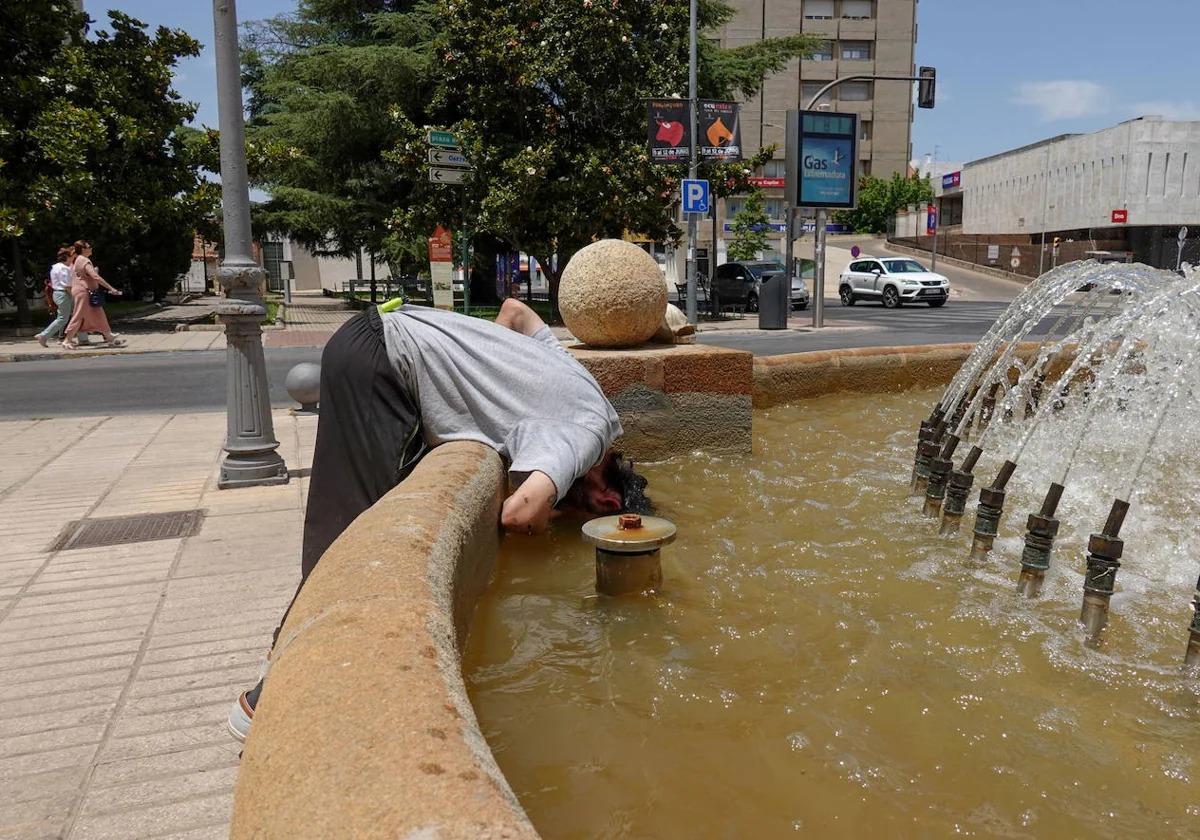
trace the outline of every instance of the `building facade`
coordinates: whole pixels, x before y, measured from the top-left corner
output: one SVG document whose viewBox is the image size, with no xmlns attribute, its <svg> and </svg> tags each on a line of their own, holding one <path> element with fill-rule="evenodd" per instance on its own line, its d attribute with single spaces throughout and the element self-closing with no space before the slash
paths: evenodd
<svg viewBox="0 0 1200 840">
<path fill-rule="evenodd" d="M 1147 115 L 1093 133 L 1063 135 L 973 161 L 933 182 L 939 221 L 938 253 L 1008 270 L 1032 277 L 1060 262 L 1093 257 L 1127 259 L 1162 268 L 1174 268 L 1179 259 L 1200 264 L 1200 122 L 1169 121 Z M 934 242 L 925 227 L 923 207 L 896 216 L 893 237 L 928 250 Z M 1182 246 L 1178 234 L 1187 227 Z"/>
<path fill-rule="evenodd" d="M 742 104 L 741 133 L 742 146 L 750 152 L 772 144 L 777 146 L 775 157 L 762 171 L 767 213 L 772 218 L 771 248 L 783 252 L 785 121 L 787 111 L 805 107 L 820 88 L 833 79 L 846 76 L 882 74 L 915 75 L 914 56 L 917 37 L 917 0 L 728 0 L 736 13 L 718 35 L 723 47 L 743 46 L 768 38 L 807 34 L 824 40 L 812 59 L 790 61 L 779 73 L 767 78 L 759 95 Z M 855 113 L 859 119 L 859 173 L 888 178 L 894 173 L 907 173 L 911 154 L 911 129 L 913 113 L 913 84 L 900 81 L 860 81 L 843 84 L 821 99 L 835 111 Z M 743 199 L 734 198 L 722 203 L 717 212 L 716 262 L 724 261 L 724 241 L 730 221 L 740 207 Z M 699 240 L 702 258 L 714 247 L 710 222 L 702 223 Z"/>
</svg>

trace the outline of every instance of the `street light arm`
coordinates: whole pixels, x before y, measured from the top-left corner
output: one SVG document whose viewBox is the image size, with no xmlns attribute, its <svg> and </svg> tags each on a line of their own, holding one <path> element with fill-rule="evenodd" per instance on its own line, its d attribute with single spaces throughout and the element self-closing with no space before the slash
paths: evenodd
<svg viewBox="0 0 1200 840">
<path fill-rule="evenodd" d="M 823 95 L 834 88 L 846 82 L 853 81 L 868 81 L 887 80 L 917 82 L 922 80 L 920 76 L 876 75 L 853 75 L 835 79 L 823 87 L 812 97 L 807 106 L 807 110 L 813 110 Z"/>
</svg>

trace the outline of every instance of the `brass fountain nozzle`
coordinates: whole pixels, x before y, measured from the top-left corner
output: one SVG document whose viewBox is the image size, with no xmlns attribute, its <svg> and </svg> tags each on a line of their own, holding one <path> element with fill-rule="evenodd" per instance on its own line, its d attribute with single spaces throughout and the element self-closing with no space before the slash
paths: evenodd
<svg viewBox="0 0 1200 840">
<path fill-rule="evenodd" d="M 1030 514 L 1027 520 L 1027 530 L 1024 549 L 1021 560 L 1022 566 L 1017 585 L 1018 592 L 1028 598 L 1035 598 L 1040 593 L 1049 564 L 1054 541 L 1060 526 L 1059 520 L 1054 517 L 1058 505 L 1064 489 L 1061 484 L 1052 483 L 1038 513 Z"/>
<path fill-rule="evenodd" d="M 990 486 L 981 490 L 976 515 L 971 553 L 971 559 L 985 560 L 992 548 L 998 532 L 998 524 L 1003 512 L 1005 497 L 1005 488 L 1016 467 L 1016 462 L 1005 460 L 996 478 Z"/>
<path fill-rule="evenodd" d="M 1080 620 L 1085 628 L 1087 643 L 1096 644 L 1107 623 L 1110 601 L 1115 589 L 1115 579 L 1123 552 L 1123 542 L 1118 536 L 1130 504 L 1122 499 L 1114 499 L 1109 516 L 1101 532 L 1092 534 L 1088 543 L 1087 567 L 1084 578 L 1084 594 Z"/>
</svg>

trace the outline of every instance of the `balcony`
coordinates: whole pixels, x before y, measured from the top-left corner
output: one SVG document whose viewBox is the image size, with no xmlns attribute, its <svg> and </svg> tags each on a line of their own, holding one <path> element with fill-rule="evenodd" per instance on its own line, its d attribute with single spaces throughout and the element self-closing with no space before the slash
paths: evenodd
<svg viewBox="0 0 1200 840">
<path fill-rule="evenodd" d="M 836 19 L 802 19 L 802 33 L 829 40 L 836 40 L 838 37 L 838 27 L 839 21 Z"/>
<path fill-rule="evenodd" d="M 877 23 L 875 19 L 839 19 L 838 24 L 840 38 L 847 40 L 875 40 L 877 31 Z"/>
</svg>

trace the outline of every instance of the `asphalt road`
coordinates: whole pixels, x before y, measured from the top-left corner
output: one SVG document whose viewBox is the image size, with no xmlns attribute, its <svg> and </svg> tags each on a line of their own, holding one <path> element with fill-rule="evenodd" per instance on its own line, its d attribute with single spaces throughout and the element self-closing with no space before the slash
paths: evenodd
<svg viewBox="0 0 1200 840">
<path fill-rule="evenodd" d="M 180 412 L 223 409 L 225 405 L 225 354 L 224 350 L 138 354 L 0 364 L 0 419 L 26 419 L 52 416 Z M 303 361 L 320 361 L 321 348 L 266 350 L 266 357 L 272 404 L 282 406 L 293 404 L 282 385 L 289 368 Z"/>
<path fill-rule="evenodd" d="M 225 408 L 225 351 L 202 352 L 193 351 L 39 361 L 0 364 L 0 418 L 9 419 L 73 415 L 182 412 Z M 826 305 L 826 330 L 757 331 L 756 316 L 746 316 L 743 330 L 701 333 L 700 342 L 752 351 L 759 356 L 839 348 L 975 341 L 985 332 L 1023 285 L 959 269 L 945 268 L 954 292 L 947 305 L 937 310 L 920 304 L 889 311 L 872 302 L 845 308 L 836 299 L 836 279 L 831 276 Z M 288 370 L 301 361 L 319 361 L 320 348 L 282 349 L 265 350 L 273 405 L 282 406 L 293 404 L 281 385 Z M 879 240 L 838 238 L 832 243 L 847 249 L 858 242 L 866 253 L 882 253 Z M 805 325 L 810 313 L 803 313 Z"/>
</svg>

